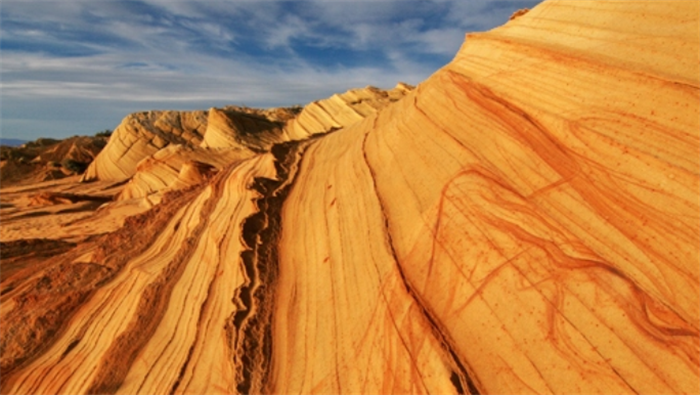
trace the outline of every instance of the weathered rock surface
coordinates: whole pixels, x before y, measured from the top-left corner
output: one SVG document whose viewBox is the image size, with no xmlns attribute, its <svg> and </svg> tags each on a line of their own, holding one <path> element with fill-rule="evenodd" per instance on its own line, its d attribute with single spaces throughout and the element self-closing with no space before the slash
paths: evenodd
<svg viewBox="0 0 700 395">
<path fill-rule="evenodd" d="M 285 141 L 301 140 L 313 135 L 325 133 L 352 125 L 375 113 L 382 108 L 400 99 L 414 88 L 404 83 L 399 83 L 395 88 L 386 91 L 370 86 L 364 88 L 351 90 L 342 94 L 337 94 L 325 99 L 310 103 L 301 111 L 297 118 L 289 121 L 285 129 Z"/>
<path fill-rule="evenodd" d="M 19 241 L 23 239 L 48 239 L 64 240 L 76 243 L 92 236 L 112 232 L 122 227 L 127 217 L 149 210 L 154 204 L 145 199 L 129 201 L 129 204 L 117 204 L 113 202 L 125 185 L 118 183 L 106 182 L 78 183 L 79 176 L 72 176 L 29 185 L 3 187 L 0 191 L 0 242 Z M 0 247 L 2 254 L 0 261 L 0 276 L 4 277 L 5 251 L 4 247 Z"/>
<path fill-rule="evenodd" d="M 4 187 L 33 184 L 39 182 L 59 179 L 81 173 L 95 158 L 107 143 L 107 136 L 75 136 L 63 140 L 45 139 L 39 139 L 35 141 L 26 143 L 19 147 L 0 147 L 0 185 Z"/>
<path fill-rule="evenodd" d="M 152 155 L 142 160 L 137 166 L 135 175 L 129 180 L 124 189 L 118 196 L 118 200 L 124 200 L 144 197 L 150 194 L 172 188 L 181 188 L 190 185 L 193 179 L 187 176 L 190 170 L 183 169 L 184 165 L 193 161 L 211 166 L 215 170 L 219 170 L 228 165 L 237 163 L 244 159 L 252 157 L 256 153 L 246 148 L 202 148 L 194 146 L 175 144 L 171 144 Z"/>
<path fill-rule="evenodd" d="M 170 187 L 171 190 L 177 190 L 204 183 L 206 181 L 212 178 L 218 171 L 216 167 L 207 163 L 194 160 L 189 160 L 181 166 L 180 171 L 177 178 Z"/>
<path fill-rule="evenodd" d="M 9 244 L 11 272 L 0 280 L 1 393 L 690 393 L 700 393 L 700 125 L 699 2 L 547 1 L 492 32 L 469 35 L 455 59 L 399 101 L 334 133 L 282 144 L 223 169 L 205 183 L 165 195 L 161 203 L 112 232 L 76 244 L 47 241 L 27 242 L 54 252 L 48 260 L 17 241 Z M 18 263 L 24 259 L 39 269 L 30 271 Z"/>
<path fill-rule="evenodd" d="M 82 181 L 88 181 L 101 180 L 116 181 L 127 179 L 135 173 L 138 163 L 145 158 L 172 143 L 181 144 L 197 145 L 201 144 L 206 125 L 207 111 L 149 111 L 128 115 L 114 131 L 106 147 L 89 167 L 83 176 Z"/>
<path fill-rule="evenodd" d="M 126 117 L 119 126 L 104 151 L 84 174 L 82 181 L 105 180 L 118 181 L 128 179 L 136 174 L 139 163 L 170 144 L 178 144 L 192 147 L 215 148 L 234 148 L 257 153 L 268 151 L 273 144 L 307 138 L 311 135 L 325 133 L 353 124 L 404 96 L 412 87 L 400 82 L 395 88 L 387 91 L 372 87 L 357 89 L 309 104 L 304 108 L 276 108 L 264 110 L 237 106 L 230 106 L 219 109 L 213 107 L 208 111 L 181 112 L 177 111 L 154 111 L 132 114 Z"/>
<path fill-rule="evenodd" d="M 286 121 L 296 116 L 291 110 L 278 108 L 276 112 L 261 110 L 256 110 L 232 106 L 221 109 L 213 108 L 209 110 L 208 123 L 202 147 L 225 148 L 247 148 L 257 152 L 268 151 L 272 145 L 283 141 L 282 130 Z"/>
</svg>

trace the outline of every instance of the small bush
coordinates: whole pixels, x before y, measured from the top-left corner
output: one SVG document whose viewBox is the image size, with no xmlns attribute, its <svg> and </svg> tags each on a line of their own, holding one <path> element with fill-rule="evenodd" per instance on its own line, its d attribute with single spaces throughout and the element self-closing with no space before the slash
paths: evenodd
<svg viewBox="0 0 700 395">
<path fill-rule="evenodd" d="M 70 159 L 66 159 L 62 161 L 62 166 L 66 169 L 72 172 L 77 174 L 81 174 L 87 169 L 88 165 L 87 163 L 80 162 Z"/>
<path fill-rule="evenodd" d="M 113 132 L 112 130 L 106 129 L 103 131 L 99 132 L 94 135 L 97 137 L 110 137 Z"/>
</svg>

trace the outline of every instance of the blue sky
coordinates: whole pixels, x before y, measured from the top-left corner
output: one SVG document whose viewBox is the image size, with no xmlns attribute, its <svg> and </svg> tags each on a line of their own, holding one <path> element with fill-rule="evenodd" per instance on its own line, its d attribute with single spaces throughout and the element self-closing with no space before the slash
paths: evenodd
<svg viewBox="0 0 700 395">
<path fill-rule="evenodd" d="M 535 6 L 539 0 L 412 0 L 346 1 L 322 0 L 287 1 L 89 0 L 3 0 L 0 6 L 0 133 L 2 137 L 32 140 L 41 137 L 64 137 L 87 134 L 114 128 L 127 113 L 152 109 L 204 109 L 232 104 L 265 107 L 305 104 L 351 88 L 372 85 L 389 89 L 400 81 L 417 84 L 452 59 L 467 32 L 487 30 L 504 23 L 515 10 Z"/>
</svg>

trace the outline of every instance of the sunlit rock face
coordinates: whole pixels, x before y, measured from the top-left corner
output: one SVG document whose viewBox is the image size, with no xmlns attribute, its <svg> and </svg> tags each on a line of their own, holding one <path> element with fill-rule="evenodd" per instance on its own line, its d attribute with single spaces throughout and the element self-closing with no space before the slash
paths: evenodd
<svg viewBox="0 0 700 395">
<path fill-rule="evenodd" d="M 207 111 L 152 111 L 132 114 L 126 117 L 117 128 L 105 149 L 89 167 L 83 176 L 82 181 L 106 180 L 122 181 L 133 177 L 133 183 L 120 197 L 127 198 L 143 196 L 161 189 L 173 181 L 172 174 L 177 174 L 181 169 L 174 164 L 179 160 L 172 160 L 166 165 L 170 170 L 153 164 L 162 162 L 158 157 L 176 157 L 168 147 L 172 144 L 177 144 L 181 152 L 187 151 L 179 162 L 190 156 L 204 156 L 209 158 L 205 163 L 214 164 L 231 163 L 231 148 L 238 151 L 233 160 L 268 151 L 275 144 L 287 141 L 305 139 L 312 135 L 330 132 L 353 124 L 402 97 L 414 87 L 400 83 L 394 88 L 387 91 L 373 87 L 353 90 L 312 103 L 305 107 L 259 109 L 237 106 L 229 106 L 222 108 L 212 108 Z"/>
<path fill-rule="evenodd" d="M 202 143 L 203 134 L 206 129 L 207 111 L 149 111 L 128 115 L 114 131 L 107 145 L 91 164 L 83 176 L 83 181 L 106 180 L 122 181 L 130 177 L 135 173 L 138 163 L 143 159 L 172 143 L 181 144 L 198 145 Z"/>
<path fill-rule="evenodd" d="M 143 159 L 139 162 L 135 173 L 118 196 L 118 200 L 125 200 L 145 197 L 151 194 L 173 188 L 178 189 L 184 187 L 190 183 L 178 182 L 185 164 L 192 162 L 205 164 L 211 167 L 210 171 L 215 172 L 229 165 L 237 163 L 255 155 L 252 150 L 240 147 L 234 148 L 203 148 L 196 146 L 172 144 Z"/>
<path fill-rule="evenodd" d="M 282 129 L 284 125 L 283 121 L 268 116 L 262 111 L 252 111 L 244 112 L 244 109 L 237 107 L 231 107 L 222 109 L 213 108 L 209 110 L 208 124 L 202 147 L 223 148 L 235 147 L 240 148 L 246 148 L 260 152 L 269 150 L 273 144 L 282 142 Z M 287 109 L 286 114 L 282 119 L 291 119 L 296 115 Z"/>
<path fill-rule="evenodd" d="M 374 114 L 383 107 L 400 99 L 414 88 L 404 83 L 399 83 L 395 88 L 386 91 L 370 86 L 364 88 L 351 90 L 342 94 L 337 94 L 325 99 L 311 103 L 304 107 L 299 116 L 289 122 L 285 129 L 286 140 L 301 140 L 313 135 L 324 133 L 346 127 L 362 120 L 368 116 Z"/>
<path fill-rule="evenodd" d="M 492 32 L 469 35 L 454 60 L 399 100 L 333 133 L 281 144 L 223 168 L 210 178 L 206 166 L 184 161 L 179 176 L 191 186 L 166 195 L 155 208 L 127 220 L 121 229 L 77 243 L 43 242 L 51 258 L 29 254 L 27 246 L 10 244 L 10 263 L 30 262 L 41 270 L 15 269 L 0 282 L 2 393 L 698 393 L 700 389 L 700 200 L 700 64 L 700 2 L 547 1 Z"/>
</svg>

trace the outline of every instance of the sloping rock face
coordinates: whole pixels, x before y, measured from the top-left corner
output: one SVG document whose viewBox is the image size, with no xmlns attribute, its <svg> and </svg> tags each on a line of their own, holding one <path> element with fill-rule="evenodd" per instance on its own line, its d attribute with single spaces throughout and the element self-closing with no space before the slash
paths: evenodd
<svg viewBox="0 0 700 395">
<path fill-rule="evenodd" d="M 178 111 L 150 111 L 128 115 L 115 130 L 103 151 L 89 167 L 83 176 L 82 181 L 105 180 L 112 180 L 117 181 L 127 179 L 133 175 L 139 162 L 150 155 L 172 143 L 181 144 L 200 145 L 206 128 L 207 112 L 203 111 L 182 112 Z"/>
<path fill-rule="evenodd" d="M 138 164 L 135 175 L 130 179 L 122 192 L 118 195 L 118 200 L 125 200 L 144 197 L 150 194 L 170 188 L 184 187 L 188 183 L 176 182 L 179 178 L 189 179 L 185 174 L 194 169 L 187 169 L 183 175 L 183 165 L 193 162 L 209 165 L 213 171 L 217 171 L 228 165 L 235 164 L 256 154 L 252 150 L 244 148 L 223 148 L 219 149 L 205 148 L 176 144 L 172 144 L 144 159 Z"/>
<path fill-rule="evenodd" d="M 370 86 L 360 89 L 354 89 L 342 94 L 337 94 L 325 99 L 308 104 L 295 119 L 289 121 L 285 129 L 286 141 L 301 140 L 313 135 L 325 133 L 352 125 L 375 113 L 380 109 L 400 99 L 414 88 L 404 83 L 399 83 L 395 88 L 386 91 Z"/>
<path fill-rule="evenodd" d="M 59 163 L 66 160 L 70 160 L 86 164 L 92 162 L 105 146 L 107 141 L 107 137 L 97 136 L 77 136 L 58 141 L 54 144 L 50 144 L 38 146 L 34 146 L 31 142 L 20 148 L 25 150 L 38 149 L 38 155 L 31 160 L 37 162 L 49 162 L 51 161 Z M 43 149 L 38 148 L 43 146 Z"/>
<path fill-rule="evenodd" d="M 209 110 L 208 125 L 202 147 L 225 148 L 247 148 L 257 152 L 269 151 L 272 145 L 283 141 L 282 130 L 286 121 L 293 118 L 295 114 L 289 109 L 275 109 L 277 112 L 244 108 L 233 106 L 220 109 L 213 108 Z"/>
<path fill-rule="evenodd" d="M 698 393 L 700 389 L 700 200 L 700 135 L 699 2 L 547 1 L 492 32 L 470 35 L 455 59 L 403 99 L 342 130 L 303 141 L 274 145 L 269 151 L 222 170 L 206 185 L 170 194 L 153 210 L 127 221 L 125 228 L 78 245 L 48 245 L 57 252 L 31 276 L 9 275 L 0 282 L 1 393 Z M 37 258 L 13 243 L 13 262 Z"/>
<path fill-rule="evenodd" d="M 304 108 L 288 108 L 256 109 L 238 106 L 228 106 L 220 109 L 212 108 L 206 112 L 153 112 L 133 114 L 127 117 L 115 131 L 115 135 L 99 159 L 87 171 L 81 180 L 90 181 L 98 179 L 119 181 L 133 177 L 128 188 L 120 195 L 120 199 L 142 197 L 162 190 L 173 183 L 182 163 L 189 159 L 198 160 L 195 156 L 206 158 L 203 162 L 219 168 L 230 159 L 234 160 L 269 151 L 272 145 L 287 141 L 305 139 L 312 135 L 326 133 L 355 123 L 374 113 L 385 106 L 398 100 L 414 87 L 399 82 L 395 88 L 387 91 L 372 87 L 357 89 L 310 104 Z M 171 143 L 183 146 L 176 151 L 184 155 L 182 159 L 175 159 L 178 155 L 167 148 Z M 155 165 L 155 163 L 166 163 L 166 167 Z M 163 162 L 164 156 L 171 159 Z"/>
<path fill-rule="evenodd" d="M 209 179 L 217 172 L 216 167 L 207 163 L 193 160 L 189 160 L 181 166 L 177 179 L 173 183 L 171 187 L 174 189 L 180 189 L 200 184 Z"/>
<path fill-rule="evenodd" d="M 698 341 L 700 210 L 698 206 L 699 132 L 698 3 L 602 2 L 546 2 L 501 29 L 468 37 L 455 60 L 420 86 L 415 94 L 364 122 L 323 139 L 306 150 L 296 182 L 284 205 L 279 250 L 279 272 L 273 328 L 271 392 L 442 392 L 412 377 L 459 377 L 462 387 L 489 393 L 695 393 L 699 390 Z M 418 356 L 441 351 L 446 362 L 441 375 L 428 375 Z M 324 349 L 323 364 L 308 357 Z M 394 382 L 395 372 L 407 372 Z"/>
</svg>

